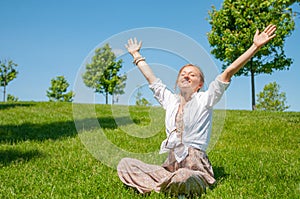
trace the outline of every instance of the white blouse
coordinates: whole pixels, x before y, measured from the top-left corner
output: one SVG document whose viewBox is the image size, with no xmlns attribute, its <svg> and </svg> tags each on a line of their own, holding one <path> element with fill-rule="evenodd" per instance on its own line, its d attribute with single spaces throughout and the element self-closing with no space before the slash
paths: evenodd
<svg viewBox="0 0 300 199">
<path fill-rule="evenodd" d="M 172 149 L 174 150 L 174 154 L 177 162 L 181 162 L 188 154 L 188 147 L 193 147 L 206 152 L 210 139 L 212 123 L 212 117 L 213 107 L 221 98 L 225 90 L 226 90 L 230 83 L 220 81 L 218 76 L 215 80 L 211 82 L 207 90 L 197 92 L 192 95 L 191 100 L 186 103 L 183 110 L 183 117 L 184 129 L 180 137 L 176 131 L 176 116 L 180 103 L 179 95 L 172 93 L 160 79 L 156 79 L 149 87 L 154 92 L 154 96 L 166 111 L 165 123 L 167 138 L 161 143 L 160 153 L 164 153 Z"/>
</svg>

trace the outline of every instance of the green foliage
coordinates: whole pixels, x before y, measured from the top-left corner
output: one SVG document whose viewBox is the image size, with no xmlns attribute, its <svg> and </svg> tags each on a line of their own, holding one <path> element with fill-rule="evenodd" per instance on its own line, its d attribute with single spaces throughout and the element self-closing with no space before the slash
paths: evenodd
<svg viewBox="0 0 300 199">
<path fill-rule="evenodd" d="M 103 198 L 112 199 L 116 198 L 129 199 L 135 198 L 139 199 L 146 198 L 153 199 L 157 198 L 166 199 L 171 197 L 161 193 L 152 193 L 145 196 L 126 186 L 119 180 L 116 170 L 103 164 L 92 156 L 81 141 L 75 127 L 71 103 L 51 103 L 47 102 L 33 103 L 16 102 L 18 103 L 0 103 L 0 198 Z M 208 199 L 223 198 L 223 199 L 242 198 L 270 199 L 277 198 L 285 199 L 298 198 L 300 194 L 300 152 L 299 147 L 300 139 L 300 113 L 294 112 L 232 111 L 226 111 L 226 121 L 220 137 L 216 145 L 208 154 L 213 166 L 217 184 L 200 198 Z M 131 136 L 125 133 L 123 128 L 132 124 L 124 122 L 119 128 L 114 121 L 110 105 L 96 105 L 97 116 L 108 139 L 124 150 L 138 153 L 151 151 L 159 148 L 161 141 L 166 137 L 163 129 L 157 134 L 151 138 L 143 139 Z M 138 125 L 145 125 L 143 117 L 150 123 L 148 111 L 149 107 L 143 107 L 131 106 L 130 113 Z M 124 106 L 124 111 L 128 111 L 128 107 Z"/>
<path fill-rule="evenodd" d="M 8 60 L 1 61 L 0 59 L 0 86 L 3 87 L 4 87 L 3 96 L 3 101 L 5 101 L 6 97 L 6 87 L 10 81 L 11 81 L 17 77 L 18 72 L 15 68 L 19 65 L 16 64 L 11 60 L 6 61 Z"/>
<path fill-rule="evenodd" d="M 135 97 L 136 97 L 136 103 L 134 103 L 138 106 L 151 106 L 151 104 L 146 98 L 142 97 L 142 92 L 141 94 L 140 88 L 138 88 L 137 93 Z"/>
<path fill-rule="evenodd" d="M 211 24 L 212 28 L 208 35 L 209 44 L 214 48 L 211 53 L 218 59 L 224 62 L 223 69 L 224 69 L 236 59 L 247 49 L 253 44 L 253 35 L 258 28 L 261 32 L 268 24 L 275 24 L 277 27 L 276 34 L 277 36 L 270 42 L 261 48 L 259 52 L 255 56 L 250 63 L 246 64 L 236 75 L 238 76 L 242 75 L 247 76 L 252 72 L 255 74 L 262 74 L 260 73 L 270 74 L 277 70 L 287 70 L 292 63 L 291 59 L 286 57 L 284 51 L 284 44 L 285 38 L 291 34 L 295 27 L 292 10 L 288 7 L 292 2 L 288 0 L 272 0 L 268 1 L 262 0 L 240 0 L 236 1 L 230 0 L 224 0 L 222 7 L 218 12 L 214 7 L 209 13 L 209 23 Z"/>
<path fill-rule="evenodd" d="M 122 60 L 115 62 L 116 56 L 111 50 L 109 44 L 105 44 L 102 48 L 95 49 L 95 54 L 92 59 L 91 63 L 86 64 L 86 72 L 82 75 L 85 85 L 94 89 L 96 93 L 100 93 L 105 95 L 106 99 L 106 105 L 108 102 L 108 95 L 119 94 L 123 94 L 123 91 L 127 77 L 126 75 L 118 75 L 119 72 L 122 66 Z"/>
<path fill-rule="evenodd" d="M 17 102 L 19 100 L 18 97 L 16 97 L 10 94 L 8 94 L 7 97 L 7 102 Z"/>
<path fill-rule="evenodd" d="M 151 104 L 146 98 L 142 97 L 142 98 L 136 101 L 136 105 L 139 106 L 151 106 Z"/>
<path fill-rule="evenodd" d="M 257 95 L 258 99 L 257 98 L 258 103 L 257 104 L 257 108 L 258 110 L 275 111 L 284 111 L 290 107 L 288 106 L 286 106 L 286 96 L 284 92 L 281 92 L 279 91 L 280 87 L 275 81 L 264 86 L 263 91 L 261 92 Z"/>
<path fill-rule="evenodd" d="M 112 104 L 115 104 L 113 103 L 118 102 L 119 96 L 120 95 L 124 94 L 124 90 L 126 85 L 125 81 L 126 83 L 127 76 L 125 75 L 121 75 L 123 76 L 119 76 L 119 80 L 117 84 L 116 84 L 112 94 Z"/>
<path fill-rule="evenodd" d="M 56 79 L 52 79 L 51 82 L 51 86 L 47 92 L 47 96 L 49 99 L 49 101 L 57 101 L 66 102 L 70 102 L 74 99 L 71 99 L 74 97 L 74 93 L 73 91 L 67 92 L 68 86 L 69 88 L 69 84 L 67 81 L 64 76 L 57 76 Z"/>
</svg>

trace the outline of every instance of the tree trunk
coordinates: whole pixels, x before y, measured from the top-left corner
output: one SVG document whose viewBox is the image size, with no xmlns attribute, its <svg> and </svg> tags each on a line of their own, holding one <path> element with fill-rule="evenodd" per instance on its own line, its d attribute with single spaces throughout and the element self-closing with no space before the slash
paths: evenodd
<svg viewBox="0 0 300 199">
<path fill-rule="evenodd" d="M 105 101 L 106 99 L 106 104 L 108 104 L 108 92 L 105 93 L 105 99 L 106 97 Z"/>
<path fill-rule="evenodd" d="M 251 58 L 250 62 L 251 74 L 251 84 L 252 100 L 252 110 L 255 110 L 256 109 L 255 94 L 255 83 L 254 78 L 255 72 L 253 68 L 253 61 Z"/>
<path fill-rule="evenodd" d="M 3 96 L 3 102 L 7 101 L 6 100 L 6 85 L 4 85 Z"/>
</svg>

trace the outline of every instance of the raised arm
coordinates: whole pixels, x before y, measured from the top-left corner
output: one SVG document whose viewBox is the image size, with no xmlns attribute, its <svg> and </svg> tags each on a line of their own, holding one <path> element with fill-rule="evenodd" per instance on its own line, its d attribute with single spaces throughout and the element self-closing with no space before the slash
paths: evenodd
<svg viewBox="0 0 300 199">
<path fill-rule="evenodd" d="M 156 78 L 150 67 L 146 62 L 144 57 L 142 57 L 139 51 L 140 51 L 142 45 L 142 41 L 138 42 L 136 38 L 132 39 L 129 39 L 127 44 L 125 46 L 130 54 L 132 55 L 134 60 L 133 63 L 137 65 L 140 70 L 145 77 L 149 84 L 152 84 Z"/>
<path fill-rule="evenodd" d="M 268 42 L 277 35 L 273 33 L 276 31 L 276 26 L 270 24 L 270 25 L 266 27 L 264 31 L 259 34 L 259 31 L 257 30 L 254 36 L 253 42 L 252 46 L 239 57 L 227 68 L 225 70 L 221 75 L 221 81 L 225 82 L 229 82 L 230 81 L 232 76 L 240 70 L 255 54 L 262 46 Z"/>
</svg>

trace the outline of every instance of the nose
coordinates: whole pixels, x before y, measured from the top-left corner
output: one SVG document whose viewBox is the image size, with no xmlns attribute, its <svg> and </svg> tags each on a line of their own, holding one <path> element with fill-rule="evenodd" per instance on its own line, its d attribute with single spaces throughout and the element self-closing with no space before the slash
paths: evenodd
<svg viewBox="0 0 300 199">
<path fill-rule="evenodd" d="M 189 75 L 188 74 L 184 74 L 183 78 L 184 76 L 184 79 L 189 79 Z"/>
</svg>

